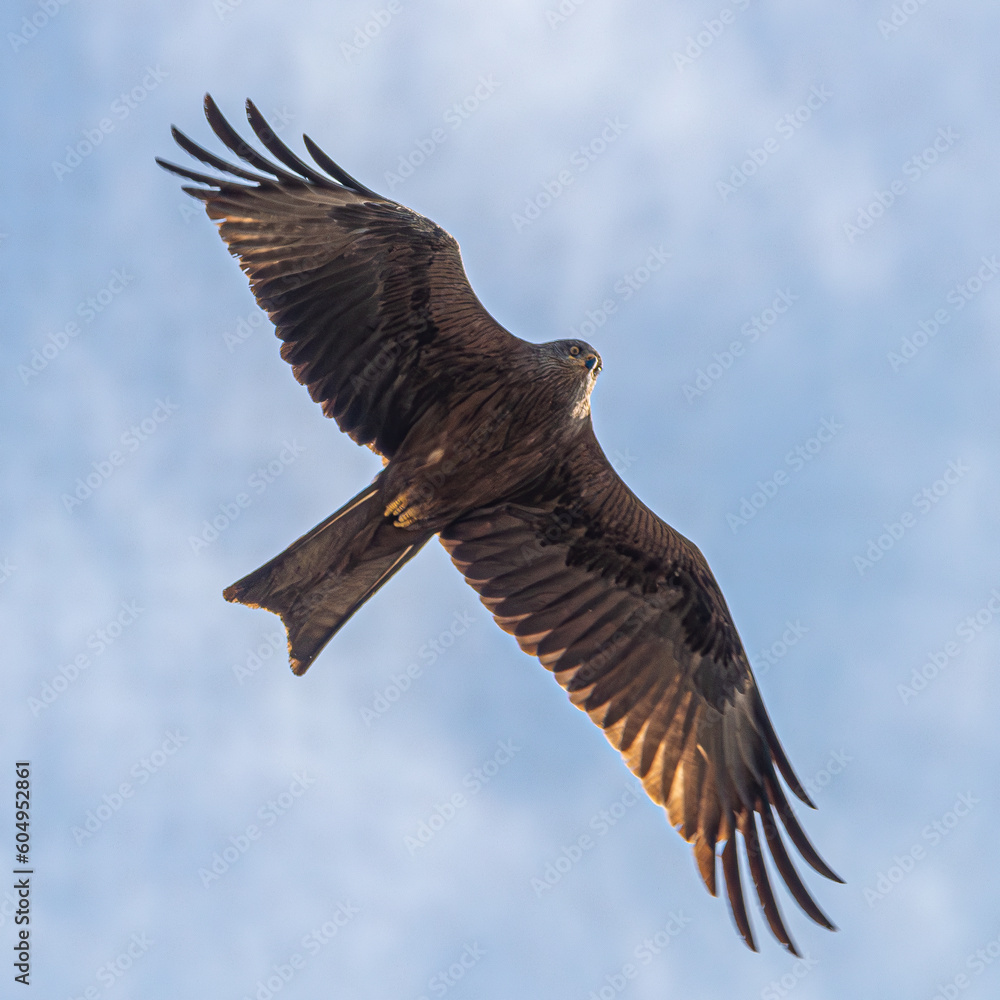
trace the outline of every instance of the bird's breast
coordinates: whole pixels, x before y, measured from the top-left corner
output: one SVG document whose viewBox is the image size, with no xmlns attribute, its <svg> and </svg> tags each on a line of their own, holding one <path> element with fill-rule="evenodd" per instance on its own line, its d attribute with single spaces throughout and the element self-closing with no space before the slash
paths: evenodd
<svg viewBox="0 0 1000 1000">
<path fill-rule="evenodd" d="M 435 407 L 426 412 L 386 468 L 386 513 L 395 517 L 399 526 L 427 528 L 438 523 L 443 525 L 472 510 L 498 503 L 523 492 L 525 485 L 544 479 L 545 472 L 561 462 L 589 412 L 589 399 L 576 400 L 575 409 L 544 391 L 526 391 L 509 393 L 483 392 L 444 409 Z"/>
</svg>

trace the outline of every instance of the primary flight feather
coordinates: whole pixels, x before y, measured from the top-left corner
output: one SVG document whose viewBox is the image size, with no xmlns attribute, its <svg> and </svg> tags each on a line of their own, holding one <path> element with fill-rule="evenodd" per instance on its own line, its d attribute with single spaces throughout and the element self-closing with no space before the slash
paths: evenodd
<svg viewBox="0 0 1000 1000">
<path fill-rule="evenodd" d="M 435 534 L 500 626 L 541 662 L 599 726 L 693 850 L 703 881 L 714 896 L 719 862 L 736 926 L 749 947 L 756 948 L 744 898 L 738 831 L 761 909 L 773 934 L 796 955 L 771 885 L 762 844 L 792 897 L 815 922 L 833 929 L 793 867 L 775 816 L 804 860 L 825 877 L 840 881 L 814 850 L 792 811 L 777 775 L 810 806 L 773 729 L 724 598 L 701 552 L 636 498 L 613 470 L 596 439 L 590 417 L 590 395 L 602 366 L 598 353 L 582 340 L 532 344 L 510 334 L 491 317 L 470 288 L 455 239 L 430 220 L 371 191 L 342 170 L 305 135 L 304 142 L 317 167 L 308 165 L 279 140 L 249 100 L 249 125 L 277 164 L 243 140 L 206 95 L 205 114 L 217 137 L 252 170 L 229 163 L 172 129 L 183 150 L 227 178 L 157 160 L 163 167 L 197 184 L 183 189 L 202 201 L 274 326 L 294 375 L 350 437 L 384 457 L 385 467 L 372 484 L 277 557 L 225 590 L 225 599 L 276 612 L 287 627 L 291 669 L 301 675 L 349 617 Z"/>
</svg>

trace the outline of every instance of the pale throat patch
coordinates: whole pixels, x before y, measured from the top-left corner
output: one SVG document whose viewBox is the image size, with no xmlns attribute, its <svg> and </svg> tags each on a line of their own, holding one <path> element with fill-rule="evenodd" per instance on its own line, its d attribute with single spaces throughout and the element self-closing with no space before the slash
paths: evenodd
<svg viewBox="0 0 1000 1000">
<path fill-rule="evenodd" d="M 572 417 L 576 419 L 582 419 L 590 414 L 590 405 L 589 394 L 578 401 L 571 413 Z"/>
</svg>

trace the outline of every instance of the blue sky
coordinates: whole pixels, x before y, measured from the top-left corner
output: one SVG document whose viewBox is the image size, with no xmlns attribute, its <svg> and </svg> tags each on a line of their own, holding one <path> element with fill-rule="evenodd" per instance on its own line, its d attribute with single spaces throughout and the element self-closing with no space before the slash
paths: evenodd
<svg viewBox="0 0 1000 1000">
<path fill-rule="evenodd" d="M 1000 240 L 997 7 L 986 2 L 613 4 L 597 0 L 470 4 L 234 2 L 88 4 L 47 0 L 4 8 L 0 62 L 5 130 L 0 228 L 7 322 L 0 344 L 5 488 L 0 499 L 4 828 L 12 836 L 13 762 L 33 762 L 33 982 L 40 997 L 290 997 L 710 997 L 992 997 L 1000 981 L 1000 920 L 988 847 L 997 823 L 1000 530 L 997 523 Z M 808 881 L 841 932 L 824 932 L 783 901 L 805 962 L 797 966 L 756 921 L 761 955 L 741 946 L 722 901 L 706 896 L 688 848 L 634 786 L 618 755 L 541 666 L 498 629 L 435 543 L 360 611 L 302 680 L 287 671 L 274 616 L 224 603 L 220 591 L 324 518 L 377 471 L 379 460 L 338 433 L 290 375 L 239 271 L 201 211 L 152 158 L 179 158 L 168 126 L 210 142 L 200 99 L 209 90 L 238 127 L 248 95 L 295 149 L 304 130 L 360 181 L 428 215 L 458 238 L 474 289 L 499 322 L 531 341 L 585 334 L 605 360 L 592 408 L 600 441 L 637 495 L 703 549 L 725 593 L 782 741 L 820 809 L 799 811 L 810 836 L 847 885 Z M 7 889 L 0 888 L 0 935 L 9 954 L 14 937 Z"/>
</svg>

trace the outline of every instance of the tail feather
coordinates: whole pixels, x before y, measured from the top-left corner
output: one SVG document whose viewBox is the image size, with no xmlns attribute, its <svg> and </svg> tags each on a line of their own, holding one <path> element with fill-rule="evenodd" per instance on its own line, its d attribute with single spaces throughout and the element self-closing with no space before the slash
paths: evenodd
<svg viewBox="0 0 1000 1000">
<path fill-rule="evenodd" d="M 229 601 L 277 612 L 287 629 L 290 664 L 294 673 L 301 676 L 332 637 L 363 603 L 424 546 L 431 536 L 398 528 L 385 516 L 379 496 L 378 480 L 276 557 L 224 590 L 223 596 Z"/>
</svg>

